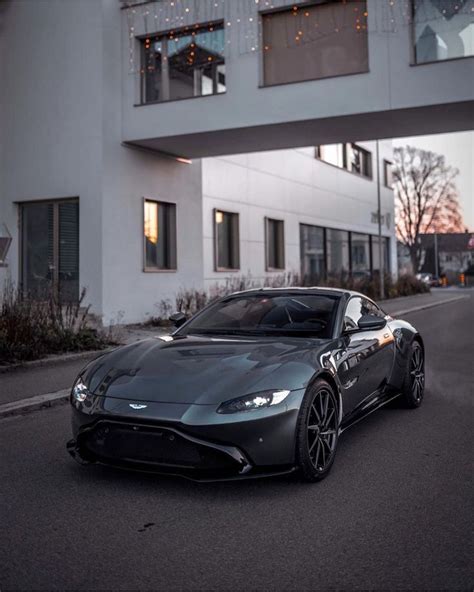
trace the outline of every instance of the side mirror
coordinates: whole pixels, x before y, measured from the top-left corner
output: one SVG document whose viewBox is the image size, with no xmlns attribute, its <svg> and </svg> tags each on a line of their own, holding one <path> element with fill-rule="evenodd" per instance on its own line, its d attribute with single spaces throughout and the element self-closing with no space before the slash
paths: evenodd
<svg viewBox="0 0 474 592">
<path fill-rule="evenodd" d="M 169 317 L 169 319 L 175 326 L 179 328 L 181 326 L 185 323 L 187 319 L 186 315 L 182 312 L 176 312 Z"/>
<path fill-rule="evenodd" d="M 358 326 L 360 330 L 375 330 L 384 328 L 386 325 L 386 319 L 373 315 L 367 314 L 361 317 L 358 321 Z"/>
</svg>

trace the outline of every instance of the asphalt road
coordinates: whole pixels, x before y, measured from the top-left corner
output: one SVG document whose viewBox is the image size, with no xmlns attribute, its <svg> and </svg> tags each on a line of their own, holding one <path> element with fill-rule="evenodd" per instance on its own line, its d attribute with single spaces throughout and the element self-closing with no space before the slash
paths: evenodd
<svg viewBox="0 0 474 592">
<path fill-rule="evenodd" d="M 217 484 L 200 484 L 97 467 L 82 468 L 68 458 L 64 445 L 69 436 L 68 407 L 62 406 L 0 421 L 0 589 L 132 590 L 137 589 L 261 590 L 280 589 L 472 590 L 473 579 L 472 516 L 472 411 L 474 302 L 471 298 L 406 316 L 424 335 L 427 351 L 427 392 L 423 406 L 415 412 L 392 407 L 378 412 L 343 435 L 332 474 L 324 482 L 314 485 L 303 484 L 293 477 Z"/>
<path fill-rule="evenodd" d="M 65 360 L 53 365 L 48 365 L 29 368 L 26 370 L 22 367 L 0 374 L 0 403 L 17 401 L 37 395 L 54 392 L 67 388 L 70 388 L 81 369 L 85 366 L 87 362 L 101 354 L 93 353 L 90 357 L 73 360 Z"/>
</svg>

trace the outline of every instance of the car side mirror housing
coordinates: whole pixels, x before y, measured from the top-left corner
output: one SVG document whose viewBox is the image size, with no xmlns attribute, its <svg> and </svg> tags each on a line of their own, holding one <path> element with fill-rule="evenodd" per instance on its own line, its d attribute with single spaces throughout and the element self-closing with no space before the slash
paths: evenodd
<svg viewBox="0 0 474 592">
<path fill-rule="evenodd" d="M 176 312 L 169 317 L 169 319 L 175 326 L 179 328 L 181 326 L 185 323 L 187 319 L 186 315 L 182 312 Z"/>
<path fill-rule="evenodd" d="M 374 315 L 366 314 L 361 317 L 358 321 L 358 326 L 360 330 L 375 330 L 384 328 L 386 325 L 386 319 Z"/>
</svg>

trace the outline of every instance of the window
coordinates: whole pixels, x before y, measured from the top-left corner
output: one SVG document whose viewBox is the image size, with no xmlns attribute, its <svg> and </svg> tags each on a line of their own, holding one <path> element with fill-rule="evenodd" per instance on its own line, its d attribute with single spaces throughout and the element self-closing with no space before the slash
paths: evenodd
<svg viewBox="0 0 474 592">
<path fill-rule="evenodd" d="M 36 298 L 46 298 L 51 290 L 61 297 L 62 301 L 76 301 L 79 296 L 79 204 L 77 200 L 61 200 L 63 201 L 33 202 L 20 205 L 21 225 L 21 273 L 23 290 L 30 296 Z"/>
<path fill-rule="evenodd" d="M 368 314 L 382 318 L 385 318 L 385 313 L 374 303 L 365 298 L 357 297 L 352 297 L 347 304 L 344 316 L 344 331 L 358 330 L 358 322 L 361 317 Z"/>
<path fill-rule="evenodd" d="M 215 263 L 216 271 L 236 270 L 240 269 L 239 243 L 239 217 L 237 213 L 224 212 L 216 209 L 214 213 L 215 243 Z"/>
<path fill-rule="evenodd" d="M 289 9 L 262 14 L 263 39 L 264 85 L 283 84 L 364 72 L 368 72 L 367 9 L 365 0 L 350 0 L 346 2 L 328 0 L 312 5 L 295 6 Z"/>
<path fill-rule="evenodd" d="M 141 103 L 147 103 L 181 99 L 223 93 L 226 89 L 224 49 L 225 47 L 223 23 L 211 23 L 205 26 L 196 27 L 191 30 L 172 31 L 166 34 L 147 37 L 141 40 L 142 46 L 142 91 Z"/>
<path fill-rule="evenodd" d="M 346 144 L 346 166 L 349 171 L 369 178 L 372 177 L 371 154 L 366 150 L 355 144 Z"/>
<path fill-rule="evenodd" d="M 372 272 L 380 272 L 379 242 L 379 236 L 371 236 L 372 250 Z M 386 274 L 389 270 L 389 239 L 385 237 L 382 237 L 382 254 L 384 265 L 384 271 Z"/>
<path fill-rule="evenodd" d="M 371 269 L 370 264 L 370 238 L 368 234 L 351 233 L 351 254 L 352 274 L 355 278 L 360 277 L 370 276 Z"/>
<path fill-rule="evenodd" d="M 392 163 L 386 160 L 384 160 L 384 185 L 392 190 L 393 186 L 393 167 Z"/>
<path fill-rule="evenodd" d="M 325 277 L 326 273 L 325 240 L 325 229 L 310 225 L 300 224 L 300 244 L 301 266 L 301 274 L 304 280 L 308 283 L 317 283 L 318 279 Z"/>
<path fill-rule="evenodd" d="M 358 322 L 361 317 L 366 313 L 364 307 L 364 300 L 359 297 L 352 297 L 349 301 L 346 306 L 346 310 L 344 316 L 344 330 L 358 330 Z"/>
<path fill-rule="evenodd" d="M 319 227 L 304 224 L 300 224 L 300 243 L 301 275 L 306 285 L 314 285 L 329 275 L 333 276 L 339 276 L 351 273 L 354 278 L 358 279 L 371 276 L 373 272 L 378 272 L 380 268 L 378 246 L 378 236 Z M 389 244 L 389 238 L 382 237 L 382 247 L 385 273 L 390 273 Z"/>
<path fill-rule="evenodd" d="M 285 267 L 284 232 L 284 221 L 265 218 L 265 225 L 266 251 L 266 269 L 269 270 L 284 269 Z"/>
<path fill-rule="evenodd" d="M 326 233 L 327 239 L 327 269 L 329 274 L 336 275 L 343 275 L 349 272 L 350 267 L 349 252 L 349 233 L 341 230 L 327 229 Z"/>
<path fill-rule="evenodd" d="M 333 144 L 331 145 L 322 145 L 316 147 L 316 157 L 325 162 L 331 164 L 340 168 L 345 168 L 345 144 Z"/>
<path fill-rule="evenodd" d="M 413 24 L 414 46 L 414 60 L 416 64 L 426 63 L 455 58 L 460 58 L 474 55 L 474 23 L 472 19 L 473 0 L 456 1 L 436 0 L 413 0 Z"/>
<path fill-rule="evenodd" d="M 6 257 L 10 247 L 12 240 L 11 234 L 5 224 L 0 224 L 0 266 L 6 265 Z"/>
<path fill-rule="evenodd" d="M 342 168 L 354 173 L 368 178 L 372 178 L 372 160 L 371 153 L 355 143 L 349 143 L 345 144 L 337 144 L 316 146 L 315 157 L 333 165 Z"/>
<path fill-rule="evenodd" d="M 149 200 L 144 200 L 144 271 L 175 270 L 177 266 L 176 257 L 176 205 L 171 203 L 161 202 Z"/>
</svg>

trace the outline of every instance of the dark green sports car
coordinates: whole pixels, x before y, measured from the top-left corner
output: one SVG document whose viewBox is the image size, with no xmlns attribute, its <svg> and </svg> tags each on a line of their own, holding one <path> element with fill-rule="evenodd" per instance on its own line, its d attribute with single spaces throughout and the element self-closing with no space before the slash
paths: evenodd
<svg viewBox="0 0 474 592">
<path fill-rule="evenodd" d="M 217 300 L 189 320 L 180 312 L 171 317 L 177 328 L 171 335 L 161 336 L 118 348 L 89 363 L 78 376 L 71 393 L 73 439 L 67 444 L 70 454 L 81 463 L 104 463 L 125 468 L 154 471 L 203 480 L 246 478 L 297 471 L 308 481 L 318 481 L 327 475 L 334 461 L 339 437 L 346 428 L 396 397 L 412 408 L 420 406 L 424 391 L 424 345 L 419 333 L 407 322 L 393 319 L 367 297 L 351 291 L 321 288 L 252 289 Z"/>
</svg>

